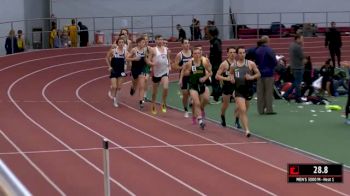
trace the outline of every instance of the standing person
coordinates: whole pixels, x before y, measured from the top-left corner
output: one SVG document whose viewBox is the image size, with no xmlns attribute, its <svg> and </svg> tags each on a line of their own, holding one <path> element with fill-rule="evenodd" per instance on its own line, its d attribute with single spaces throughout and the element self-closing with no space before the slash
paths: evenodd
<svg viewBox="0 0 350 196">
<path fill-rule="evenodd" d="M 52 23 L 52 25 L 49 38 L 49 47 L 52 48 L 56 48 L 54 42 L 54 41 L 58 34 L 57 27 L 56 23 Z"/>
<path fill-rule="evenodd" d="M 189 40 L 185 39 L 184 39 L 180 42 L 182 42 L 182 50 L 176 55 L 175 59 L 174 68 L 177 70 L 179 70 L 181 76 L 181 70 L 183 69 L 183 65 L 190 61 L 192 58 L 192 52 L 190 49 L 190 45 Z M 182 78 L 182 86 L 180 86 L 182 93 L 182 102 L 184 110 L 184 117 L 187 118 L 189 117 L 188 107 L 189 91 L 189 75 L 184 75 Z"/>
<path fill-rule="evenodd" d="M 236 56 L 236 49 L 233 47 L 228 47 L 227 50 L 227 56 L 228 56 L 226 60 L 222 62 L 216 74 L 216 78 L 217 80 L 222 82 L 222 94 L 223 100 L 221 110 L 221 125 L 226 128 L 226 122 L 225 113 L 229 105 L 231 96 L 233 95 L 234 87 L 233 81 L 231 81 L 230 70 L 231 65 L 234 63 Z"/>
<path fill-rule="evenodd" d="M 24 52 L 25 48 L 25 40 L 23 38 L 23 34 L 22 30 L 18 30 L 17 33 L 17 43 L 18 51 L 16 52 Z"/>
<path fill-rule="evenodd" d="M 210 64 L 212 65 L 212 69 L 213 75 L 211 76 L 212 94 L 213 97 L 215 102 L 219 102 L 219 98 L 221 94 L 221 90 L 219 81 L 215 78 L 217 70 L 218 70 L 220 65 L 222 61 L 222 43 L 218 36 L 219 33 L 217 28 L 214 26 L 210 26 L 208 30 L 209 30 L 210 42 L 210 52 L 209 56 Z"/>
<path fill-rule="evenodd" d="M 250 138 L 250 132 L 248 124 L 248 118 L 247 113 L 249 106 L 249 102 L 252 98 L 254 92 L 252 88 L 252 81 L 260 78 L 260 74 L 259 70 L 256 65 L 253 61 L 247 60 L 245 58 L 246 53 L 244 47 L 238 47 L 237 50 L 238 60 L 231 66 L 230 73 L 233 76 L 231 80 L 235 83 L 235 95 L 236 111 L 240 120 L 242 121 L 243 127 L 245 131 L 245 136 Z"/>
<path fill-rule="evenodd" d="M 80 20 L 78 23 L 79 28 L 79 32 L 78 33 L 80 37 L 80 47 L 86 47 L 88 45 L 89 39 L 89 33 L 88 29 L 85 25 L 84 26 Z"/>
<path fill-rule="evenodd" d="M 211 70 L 211 66 L 209 65 L 208 61 L 203 61 L 201 49 L 197 48 L 193 48 L 193 59 L 185 64 L 184 64 L 181 72 L 179 81 L 179 85 L 182 86 L 183 77 L 186 75 L 189 75 L 189 87 L 190 95 L 193 101 L 192 106 L 194 110 L 194 115 L 197 119 L 202 130 L 205 126 L 204 119 L 202 112 L 207 104 L 209 99 L 209 89 L 206 87 L 205 82 L 210 76 L 212 74 Z"/>
<path fill-rule="evenodd" d="M 338 66 L 340 67 L 341 55 L 341 50 L 340 50 L 342 46 L 342 41 L 340 32 L 336 29 L 336 24 L 335 22 L 331 22 L 331 29 L 330 27 L 327 33 L 326 31 L 325 43 L 325 47 L 328 47 L 332 61 L 334 67 L 336 66 L 335 63 L 335 54 L 337 57 Z"/>
<path fill-rule="evenodd" d="M 275 68 L 277 64 L 276 56 L 273 50 L 269 46 L 269 41 L 270 41 L 268 36 L 262 36 L 260 42 L 261 40 L 261 45 L 255 51 L 255 62 L 262 76 L 257 80 L 257 109 L 259 114 L 277 114 L 273 110 L 273 96 L 274 76 L 273 78 Z"/>
<path fill-rule="evenodd" d="M 127 50 L 124 49 L 124 40 L 119 38 L 116 41 L 117 44 L 113 44 L 111 48 L 108 52 L 106 58 L 107 63 L 109 67 L 107 68 L 110 72 L 110 76 L 111 84 L 110 89 L 108 93 L 109 97 L 113 99 L 113 105 L 118 108 L 119 94 L 119 93 L 122 87 L 123 77 L 125 77 L 126 76 L 124 68 L 126 57 L 128 54 Z"/>
<path fill-rule="evenodd" d="M 294 88 L 296 92 L 295 101 L 295 102 L 300 103 L 302 102 L 301 97 L 301 83 L 303 79 L 304 67 L 304 54 L 302 46 L 303 46 L 303 40 L 304 40 L 302 35 L 297 34 L 294 38 L 294 42 L 290 45 L 289 50 L 289 54 L 291 71 L 293 75 L 294 79 L 293 82 L 292 87 L 288 89 L 286 93 L 283 95 L 284 99 L 288 101 L 290 100 L 289 95 L 293 92 Z"/>
<path fill-rule="evenodd" d="M 71 47 L 77 47 L 78 32 L 78 28 L 77 28 L 75 19 L 73 19 L 71 20 L 71 24 L 72 25 L 68 26 L 68 34 L 70 38 L 71 42 Z"/>
<path fill-rule="evenodd" d="M 127 60 L 132 62 L 131 70 L 132 80 L 132 85 L 130 91 L 130 95 L 134 95 L 135 91 L 138 90 L 139 94 L 139 105 L 141 110 L 144 106 L 144 101 L 145 81 L 145 74 L 146 60 L 145 62 L 146 54 L 145 41 L 144 37 L 139 37 L 136 41 L 137 46 L 133 48 L 128 56 Z"/>
<path fill-rule="evenodd" d="M 13 54 L 17 52 L 18 50 L 17 39 L 15 33 L 15 32 L 12 28 L 9 32 L 7 39 L 6 37 L 5 46 L 6 53 L 7 55 L 9 54 Z"/>
<path fill-rule="evenodd" d="M 185 31 L 180 24 L 177 24 L 176 27 L 179 33 L 177 41 L 182 42 L 182 40 L 186 39 L 186 32 Z"/>
<path fill-rule="evenodd" d="M 157 114 L 157 111 L 155 103 L 157 95 L 158 89 L 160 82 L 163 86 L 163 90 L 162 99 L 161 110 L 164 114 L 167 110 L 166 109 L 166 101 L 168 93 L 169 80 L 168 75 L 169 77 L 170 65 L 170 54 L 168 50 L 164 45 L 163 39 L 161 35 L 156 35 L 155 38 L 156 45 L 150 52 L 149 58 L 148 60 L 148 64 L 151 65 L 153 74 L 152 77 L 153 86 L 152 87 L 152 107 L 151 111 L 153 115 Z"/>
</svg>

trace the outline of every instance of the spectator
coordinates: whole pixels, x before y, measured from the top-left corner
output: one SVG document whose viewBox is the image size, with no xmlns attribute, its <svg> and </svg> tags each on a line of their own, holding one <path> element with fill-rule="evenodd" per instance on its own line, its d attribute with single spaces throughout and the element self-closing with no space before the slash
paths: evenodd
<svg viewBox="0 0 350 196">
<path fill-rule="evenodd" d="M 340 67 L 341 56 L 341 52 L 340 50 L 342 46 L 342 41 L 340 32 L 336 29 L 336 24 L 335 22 L 331 22 L 331 27 L 326 34 L 325 43 L 325 47 L 328 47 L 333 65 L 334 67 L 335 65 L 335 55 L 337 56 L 338 66 Z"/>
<path fill-rule="evenodd" d="M 209 27 L 211 26 L 215 26 L 215 22 L 210 20 L 209 21 L 208 19 L 207 24 L 204 28 L 204 38 L 205 40 L 209 40 L 210 39 L 209 32 Z"/>
<path fill-rule="evenodd" d="M 79 28 L 79 32 L 78 33 L 80 37 L 80 47 L 86 47 L 88 45 L 89 39 L 89 35 L 88 28 L 79 21 L 78 24 Z"/>
<path fill-rule="evenodd" d="M 191 35 L 191 40 L 201 40 L 202 38 L 202 36 L 200 26 L 200 21 L 195 18 L 193 18 L 192 23 L 190 27 Z"/>
<path fill-rule="evenodd" d="M 71 20 L 71 24 L 72 25 L 68 26 L 68 34 L 70 38 L 72 48 L 73 47 L 77 47 L 77 41 L 78 29 L 76 25 L 76 23 L 74 19 Z"/>
<path fill-rule="evenodd" d="M 17 39 L 15 35 L 15 32 L 12 28 L 9 32 L 9 34 L 7 38 L 6 37 L 5 46 L 7 56 L 9 54 L 11 54 L 16 53 L 18 50 Z"/>
<path fill-rule="evenodd" d="M 316 35 L 317 27 L 314 25 L 316 24 L 306 23 L 304 24 L 303 25 L 303 30 L 302 30 L 304 38 L 305 37 L 315 37 Z"/>
<path fill-rule="evenodd" d="M 53 47 L 56 48 L 62 48 L 64 45 L 64 43 L 62 43 L 62 38 L 61 40 L 62 35 L 62 31 L 60 30 L 58 30 L 55 37 L 54 38 L 54 43 Z"/>
<path fill-rule="evenodd" d="M 294 42 L 290 45 L 289 50 L 290 65 L 291 71 L 293 75 L 294 80 L 292 85 L 283 96 L 285 100 L 289 101 L 290 100 L 289 95 L 293 92 L 294 88 L 296 92 L 295 100 L 298 104 L 302 102 L 301 97 L 301 83 L 303 79 L 304 67 L 304 62 L 303 64 L 304 58 L 304 54 L 302 46 L 303 44 L 303 40 L 304 40 L 302 35 L 297 34 L 294 38 Z"/>
<path fill-rule="evenodd" d="M 212 91 L 212 95 L 214 99 L 215 102 L 218 102 L 221 95 L 221 89 L 219 81 L 215 78 L 217 70 L 218 70 L 220 65 L 222 61 L 222 43 L 218 36 L 219 33 L 217 28 L 213 26 L 209 28 L 210 44 L 210 50 L 209 59 L 212 66 L 212 73 L 213 73 L 211 77 Z"/>
<path fill-rule="evenodd" d="M 185 38 L 186 40 L 186 33 L 183 28 L 182 28 L 180 24 L 177 24 L 176 27 L 179 33 L 177 41 L 182 42 Z"/>
<path fill-rule="evenodd" d="M 71 41 L 69 36 L 68 35 L 68 31 L 64 30 L 61 37 L 60 36 L 61 42 L 61 47 L 65 48 L 70 47 L 71 47 Z"/>
<path fill-rule="evenodd" d="M 56 23 L 53 23 L 52 26 L 49 39 L 49 46 L 50 48 L 54 48 L 54 40 L 57 35 L 57 27 Z"/>
<path fill-rule="evenodd" d="M 23 52 L 25 49 L 25 42 L 23 38 L 23 34 L 22 30 L 18 30 L 17 33 L 17 41 L 18 51 L 16 52 Z"/>
<path fill-rule="evenodd" d="M 312 57 L 308 56 L 304 59 L 305 64 L 304 68 L 304 72 L 303 77 L 304 85 L 301 91 L 301 95 L 304 96 L 306 92 L 307 91 L 308 91 L 308 95 L 306 96 L 311 96 L 313 94 L 314 90 L 313 85 L 312 87 L 312 83 L 314 80 L 314 73 L 311 58 Z"/>
<path fill-rule="evenodd" d="M 333 95 L 332 94 L 333 89 L 331 88 L 333 84 L 334 66 L 330 65 L 331 58 L 330 60 L 329 58 L 321 68 L 320 70 L 320 74 L 322 77 L 321 93 L 323 94 L 325 90 L 326 92 L 327 90 L 328 96 L 329 96 Z"/>
<path fill-rule="evenodd" d="M 274 78 L 273 76 L 275 67 L 277 66 L 277 62 L 275 53 L 269 46 L 269 36 L 262 36 L 261 41 L 261 46 L 257 48 L 255 52 L 256 60 L 256 64 L 262 76 L 257 80 L 257 109 L 259 114 L 277 114 L 273 110 L 272 103 L 273 105 L 273 94 Z"/>
</svg>

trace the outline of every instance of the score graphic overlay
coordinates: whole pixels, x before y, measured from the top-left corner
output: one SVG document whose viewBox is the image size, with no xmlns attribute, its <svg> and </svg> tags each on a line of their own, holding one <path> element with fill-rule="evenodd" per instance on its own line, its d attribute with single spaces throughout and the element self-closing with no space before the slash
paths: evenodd
<svg viewBox="0 0 350 196">
<path fill-rule="evenodd" d="M 288 164 L 288 182 L 295 183 L 342 183 L 343 181 L 343 166 L 340 164 L 299 164 L 295 163 L 297 164 Z"/>
</svg>

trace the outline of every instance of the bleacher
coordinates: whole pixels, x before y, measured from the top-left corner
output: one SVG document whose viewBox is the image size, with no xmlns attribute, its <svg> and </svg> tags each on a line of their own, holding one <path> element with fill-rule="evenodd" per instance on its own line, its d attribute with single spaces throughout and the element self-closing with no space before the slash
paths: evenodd
<svg viewBox="0 0 350 196">
<path fill-rule="evenodd" d="M 328 49 L 324 45 L 325 38 L 323 36 L 319 37 L 304 37 L 304 49 L 305 55 L 311 56 L 314 67 L 318 67 L 322 66 L 325 61 L 330 58 Z M 290 44 L 293 40 L 292 36 L 287 38 L 271 38 L 270 46 L 272 47 L 276 54 L 285 56 L 288 62 L 288 49 Z M 257 39 L 238 39 L 236 40 L 224 40 L 222 44 L 223 58 L 226 58 L 226 48 L 229 46 L 243 46 L 247 48 L 256 46 Z M 341 50 L 342 54 L 342 60 L 350 60 L 350 36 L 342 36 L 343 46 Z M 205 56 L 209 54 L 209 49 L 210 45 L 208 40 L 204 41 L 192 41 L 190 46 L 202 45 Z M 168 45 L 171 51 L 173 58 L 181 49 L 181 43 L 175 42 L 169 42 Z"/>
</svg>

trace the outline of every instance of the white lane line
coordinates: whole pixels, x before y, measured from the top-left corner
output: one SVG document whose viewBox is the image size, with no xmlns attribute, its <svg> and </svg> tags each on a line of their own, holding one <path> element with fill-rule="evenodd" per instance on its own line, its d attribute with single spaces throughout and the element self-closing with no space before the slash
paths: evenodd
<svg viewBox="0 0 350 196">
<path fill-rule="evenodd" d="M 0 134 L 17 150 L 19 154 L 23 156 L 30 165 L 46 180 L 59 194 L 65 196 L 66 194 L 50 179 L 35 163 L 19 148 L 5 133 L 1 130 L 0 129 Z"/>
<path fill-rule="evenodd" d="M 191 157 L 196 160 L 205 164 L 225 174 L 234 178 L 251 186 L 270 195 L 278 195 L 274 193 L 249 181 L 244 179 L 225 170 L 211 163 L 185 151 L 160 139 L 147 133 L 120 120 L 98 109 L 81 98 L 79 94 L 80 89 L 89 84 L 95 81 L 100 79 L 106 76 L 102 76 L 91 80 L 81 85 L 76 91 L 76 96 L 87 105 L 96 111 L 109 118 L 121 124 L 149 137 L 166 145 L 186 155 Z M 130 107 L 125 104 L 122 104 L 128 107 Z M 215 143 L 218 144 L 220 143 Z"/>
<path fill-rule="evenodd" d="M 4 71 L 11 68 L 16 67 L 20 65 L 27 64 L 25 63 L 30 63 L 38 61 L 50 59 L 57 58 L 65 57 L 70 56 L 82 55 L 89 54 L 100 54 L 104 53 L 104 54 L 107 52 L 87 52 L 85 53 L 78 53 L 66 54 L 51 56 L 47 57 L 37 58 L 25 61 L 8 66 L 1 69 L 0 68 L 0 72 Z"/>
<path fill-rule="evenodd" d="M 164 145 L 145 145 L 143 146 L 131 146 L 111 147 L 108 149 L 112 150 L 116 150 L 124 148 L 127 149 L 149 149 L 166 148 L 170 148 L 170 146 Z M 56 150 L 47 150 L 27 151 L 21 151 L 25 154 L 40 154 L 53 153 L 66 152 L 70 152 L 69 150 L 65 149 L 58 149 Z M 173 146 L 181 148 L 188 147 L 201 147 L 214 146 L 218 146 L 217 144 L 209 143 L 204 143 L 202 144 L 187 144 L 173 145 Z M 231 143 L 220 143 L 223 145 L 230 145 L 228 146 L 235 145 L 241 145 L 262 144 L 266 144 L 267 142 L 236 142 Z M 74 150 L 78 152 L 79 151 L 92 151 L 101 150 L 104 148 L 75 148 Z M 20 154 L 22 153 L 16 152 L 2 152 L 0 155 L 15 155 Z"/>
<path fill-rule="evenodd" d="M 14 100 L 11 94 L 12 89 L 17 83 L 26 78 L 42 71 L 66 65 L 73 64 L 82 63 L 92 61 L 97 61 L 105 58 L 98 58 L 96 59 L 89 59 L 80 61 L 76 61 L 72 62 L 53 65 L 52 66 L 40 69 L 25 75 L 19 78 L 14 82 L 12 83 L 8 89 L 7 94 L 9 98 L 20 112 L 29 120 L 34 124 L 62 145 L 68 149 L 74 154 L 76 155 L 96 170 L 103 175 L 104 173 L 103 171 L 87 159 L 81 155 L 64 142 L 57 137 L 39 123 L 30 117 Z M 136 195 L 116 180 L 112 178 L 111 177 L 111 181 L 117 185 L 130 195 Z M 91 68 L 90 70 L 96 69 L 100 69 L 103 67 L 100 67 L 96 68 Z"/>
<path fill-rule="evenodd" d="M 268 162 L 243 152 L 232 147 L 226 146 L 219 143 L 211 139 L 206 137 L 190 131 L 179 126 L 171 123 L 164 120 L 151 115 L 144 112 L 142 112 L 124 103 L 120 103 L 123 105 L 137 112 L 145 115 L 152 118 L 164 123 L 172 126 L 190 134 L 194 135 L 203 139 L 217 144 L 218 145 L 230 150 L 238 153 L 248 157 L 264 164 L 271 167 L 281 171 L 285 173 L 287 173 L 286 168 L 281 168 Z M 329 190 L 341 195 L 346 196 L 348 196 L 348 194 L 342 192 L 325 185 L 317 183 L 316 185 L 317 185 Z M 98 78 L 96 80 L 100 79 L 102 78 Z"/>
<path fill-rule="evenodd" d="M 193 187 L 186 183 L 180 179 L 179 179 L 167 172 L 158 167 L 152 163 L 144 159 L 140 156 L 129 150 L 124 148 L 120 145 L 112 140 L 110 138 L 106 137 L 98 132 L 77 120 L 66 113 L 64 112 L 48 99 L 46 95 L 46 89 L 52 84 L 57 81 L 61 79 L 80 72 L 87 71 L 88 71 L 87 68 L 86 70 L 82 70 L 70 73 L 57 78 L 46 84 L 42 90 L 42 95 L 47 102 L 54 108 L 63 115 L 74 122 L 91 132 L 102 138 L 106 138 L 107 139 L 113 144 L 141 161 L 160 172 L 177 182 L 191 190 L 196 193 L 200 195 L 205 195 L 205 194 Z"/>
</svg>

